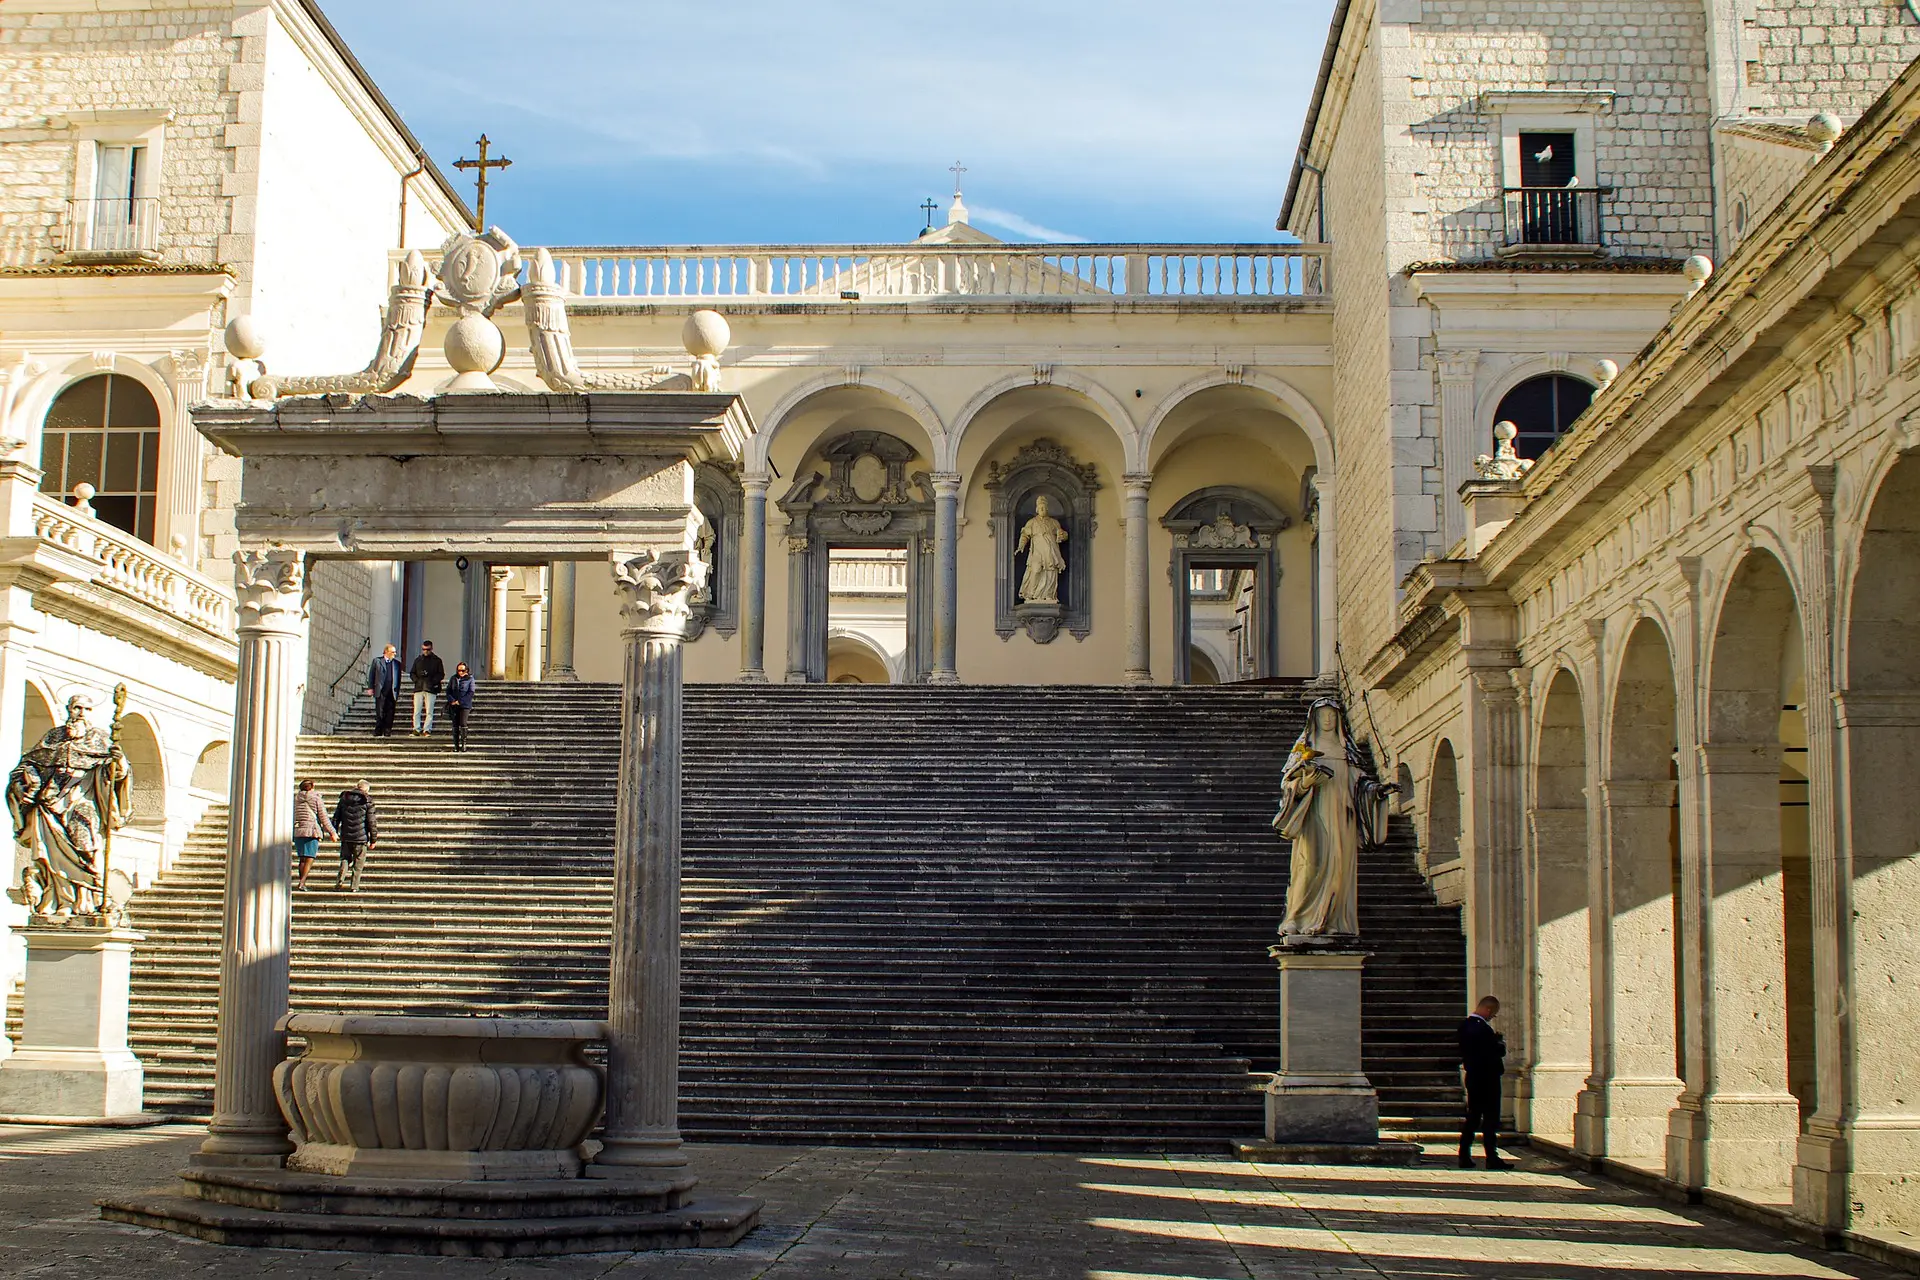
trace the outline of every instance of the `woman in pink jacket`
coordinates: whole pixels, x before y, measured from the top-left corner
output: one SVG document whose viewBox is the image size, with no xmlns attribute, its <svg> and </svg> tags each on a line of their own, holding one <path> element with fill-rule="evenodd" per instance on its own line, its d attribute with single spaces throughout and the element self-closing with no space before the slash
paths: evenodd
<svg viewBox="0 0 1920 1280">
<path fill-rule="evenodd" d="M 337 834 L 326 812 L 323 798 L 314 789 L 314 781 L 309 778 L 301 780 L 295 801 L 294 828 L 294 851 L 298 864 L 298 875 L 295 890 L 304 889 L 310 869 L 317 855 L 320 839 L 323 834 L 329 839 L 337 839 Z"/>
</svg>

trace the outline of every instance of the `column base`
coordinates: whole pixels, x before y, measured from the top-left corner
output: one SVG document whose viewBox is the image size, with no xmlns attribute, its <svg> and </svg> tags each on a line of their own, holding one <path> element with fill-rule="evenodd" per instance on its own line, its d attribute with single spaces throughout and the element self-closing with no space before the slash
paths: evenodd
<svg viewBox="0 0 1920 1280">
<path fill-rule="evenodd" d="M 1845 1230 L 1851 1217 L 1848 1182 L 1850 1163 L 1847 1138 L 1837 1132 L 1801 1134 L 1796 1145 L 1796 1162 L 1793 1174 L 1793 1208 L 1795 1215 L 1833 1231 Z M 1816 1117 L 1811 1127 L 1825 1127 Z"/>
<path fill-rule="evenodd" d="M 1689 1188 L 1712 1188 L 1772 1200 L 1787 1188 L 1791 1180 L 1799 1128 L 1798 1101 L 1788 1094 L 1715 1094 L 1698 1101 L 1684 1097 L 1670 1114 L 1666 1150 L 1667 1177 Z"/>
<path fill-rule="evenodd" d="M 1129 669 L 1122 674 L 1121 685 L 1149 685 L 1153 683 L 1151 672 L 1137 669 Z"/>
<path fill-rule="evenodd" d="M 1576 1148 L 1581 1154 L 1608 1157 L 1620 1161 L 1665 1164 L 1668 1120 L 1684 1084 L 1676 1078 L 1615 1078 L 1596 1089 L 1591 1086 L 1581 1092 L 1575 1126 Z"/>
<path fill-rule="evenodd" d="M 942 685 L 946 686 L 959 685 L 961 682 L 956 672 L 947 672 L 935 671 L 930 674 L 927 683 L 934 685 Z"/>
<path fill-rule="evenodd" d="M 742 672 L 738 678 L 738 683 L 749 684 L 768 684 L 769 680 L 764 670 L 748 670 Z"/>
<path fill-rule="evenodd" d="M 211 1129 L 200 1148 L 188 1157 L 188 1168 L 198 1170 L 278 1170 L 283 1168 L 295 1148 L 283 1126 L 279 1131 L 268 1130 L 248 1131 Z"/>
<path fill-rule="evenodd" d="M 575 683 L 579 682 L 579 677 L 574 669 L 569 667 L 562 669 L 550 668 L 544 672 L 541 678 L 542 682 L 563 683 L 571 682 Z"/>
<path fill-rule="evenodd" d="M 1850 1229 L 1910 1232 L 1916 1220 L 1920 1220 L 1920 1182 L 1913 1174 L 1920 1166 L 1920 1114 L 1882 1112 L 1859 1115 L 1846 1127 L 1846 1154 L 1849 1167 L 1845 1177 Z"/>
<path fill-rule="evenodd" d="M 682 1140 L 675 1135 L 671 1137 L 647 1138 L 617 1138 L 604 1135 L 601 1149 L 582 1171 L 582 1177 L 594 1179 L 629 1180 L 638 1178 L 657 1179 L 665 1172 L 687 1168 L 688 1163 Z"/>
<path fill-rule="evenodd" d="M 1590 1070 L 1584 1065 L 1542 1065 L 1532 1068 L 1529 1093 L 1526 1101 L 1527 1117 L 1522 1130 L 1561 1142 L 1569 1142 L 1574 1133 L 1578 1099 Z M 1520 1122 L 1519 1103 L 1516 1098 L 1516 1123 Z"/>
</svg>

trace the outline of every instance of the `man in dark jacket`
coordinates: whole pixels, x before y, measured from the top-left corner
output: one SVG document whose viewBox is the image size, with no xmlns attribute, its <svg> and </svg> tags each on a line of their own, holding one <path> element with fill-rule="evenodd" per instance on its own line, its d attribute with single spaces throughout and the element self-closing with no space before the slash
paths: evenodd
<svg viewBox="0 0 1920 1280">
<path fill-rule="evenodd" d="M 409 673 L 412 681 L 413 701 L 412 736 L 425 736 L 431 733 L 435 699 L 444 685 L 445 671 L 443 660 L 434 652 L 432 641 L 423 641 L 420 654 L 413 663 Z"/>
<path fill-rule="evenodd" d="M 341 794 L 333 815 L 333 824 L 337 832 L 341 862 L 335 888 L 347 887 L 351 892 L 357 890 L 366 854 L 377 841 L 377 820 L 368 782 L 362 780 Z"/>
<path fill-rule="evenodd" d="M 1462 1022 L 1458 1034 L 1466 1094 L 1466 1111 L 1459 1147 L 1459 1167 L 1473 1168 L 1471 1150 L 1476 1133 L 1483 1133 L 1486 1167 L 1491 1170 L 1511 1167 L 1498 1156 L 1496 1143 L 1506 1048 L 1504 1038 L 1491 1027 L 1491 1019 L 1498 1014 L 1500 1003 L 1496 997 L 1488 996 L 1480 1000 L 1474 1012 Z"/>
<path fill-rule="evenodd" d="M 404 669 L 392 643 L 384 647 L 381 655 L 371 662 L 368 674 L 367 692 L 375 701 L 376 724 L 374 736 L 390 736 L 397 706 L 397 698 Z"/>
</svg>

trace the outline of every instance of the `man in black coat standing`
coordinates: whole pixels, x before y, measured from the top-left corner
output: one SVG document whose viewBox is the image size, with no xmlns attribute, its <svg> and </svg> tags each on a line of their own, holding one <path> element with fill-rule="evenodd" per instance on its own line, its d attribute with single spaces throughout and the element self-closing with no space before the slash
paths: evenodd
<svg viewBox="0 0 1920 1280">
<path fill-rule="evenodd" d="M 1506 1047 L 1504 1038 L 1491 1027 L 1491 1021 L 1498 1013 L 1501 1004 L 1495 996 L 1481 998 L 1473 1013 L 1461 1023 L 1458 1034 L 1466 1094 L 1466 1111 L 1459 1147 L 1459 1167 L 1473 1168 L 1471 1150 L 1476 1133 L 1483 1133 L 1486 1167 L 1491 1170 L 1511 1167 L 1497 1154 L 1496 1137 L 1498 1128 Z"/>
<path fill-rule="evenodd" d="M 413 696 L 412 736 L 427 736 L 431 734 L 435 698 L 440 692 L 444 683 L 445 671 L 443 660 L 435 653 L 431 641 L 422 641 L 421 651 L 409 671 L 412 682 Z"/>
</svg>

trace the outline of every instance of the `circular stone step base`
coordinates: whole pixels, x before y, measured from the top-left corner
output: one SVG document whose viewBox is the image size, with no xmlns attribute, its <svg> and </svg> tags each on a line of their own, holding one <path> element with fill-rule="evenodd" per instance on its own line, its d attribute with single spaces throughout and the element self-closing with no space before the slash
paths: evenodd
<svg viewBox="0 0 1920 1280">
<path fill-rule="evenodd" d="M 640 1184 L 578 1180 L 507 1183 L 387 1183 L 374 1180 L 304 1177 L 300 1175 L 197 1170 L 185 1178 L 187 1195 L 159 1193 L 100 1201 L 101 1218 L 225 1245 L 456 1257 L 503 1258 L 603 1252 L 730 1247 L 757 1226 L 762 1202 L 740 1197 L 710 1197 L 669 1208 L 647 1208 L 680 1200 L 691 1182 Z"/>
</svg>

